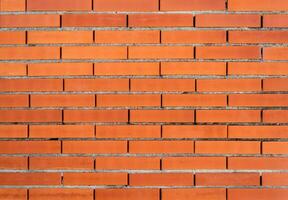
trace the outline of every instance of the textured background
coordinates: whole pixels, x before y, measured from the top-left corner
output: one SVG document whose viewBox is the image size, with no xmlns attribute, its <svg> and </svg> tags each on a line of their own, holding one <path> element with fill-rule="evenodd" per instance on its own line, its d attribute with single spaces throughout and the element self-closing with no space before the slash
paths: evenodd
<svg viewBox="0 0 288 200">
<path fill-rule="evenodd" d="M 0 0 L 0 189 L 0 200 L 175 200 L 288 200 L 288 93 L 288 31 L 288 0 Z"/>
</svg>

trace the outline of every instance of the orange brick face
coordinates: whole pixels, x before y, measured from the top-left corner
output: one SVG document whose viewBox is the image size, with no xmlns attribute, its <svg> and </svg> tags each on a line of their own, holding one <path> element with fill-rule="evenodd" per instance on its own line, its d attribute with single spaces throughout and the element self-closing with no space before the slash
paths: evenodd
<svg viewBox="0 0 288 200">
<path fill-rule="evenodd" d="M 288 0 L 0 0 L 0 200 L 178 200 L 287 200 L 288 192 L 288 108 Z"/>
</svg>

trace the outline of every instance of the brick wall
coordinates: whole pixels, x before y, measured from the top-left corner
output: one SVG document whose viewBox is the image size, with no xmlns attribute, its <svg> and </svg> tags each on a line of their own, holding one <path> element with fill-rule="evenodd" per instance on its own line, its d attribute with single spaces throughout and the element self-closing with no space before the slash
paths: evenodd
<svg viewBox="0 0 288 200">
<path fill-rule="evenodd" d="M 0 200 L 184 200 L 287 200 L 288 196 L 288 46 L 288 0 L 283 0 L 0 0 L 0 196 Z"/>
</svg>

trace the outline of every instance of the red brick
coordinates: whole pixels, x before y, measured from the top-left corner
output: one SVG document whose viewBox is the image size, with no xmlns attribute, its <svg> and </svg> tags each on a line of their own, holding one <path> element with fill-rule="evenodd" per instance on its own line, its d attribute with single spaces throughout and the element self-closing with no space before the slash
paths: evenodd
<svg viewBox="0 0 288 200">
<path fill-rule="evenodd" d="M 63 144 L 63 153 L 111 153 L 126 153 L 127 151 L 127 141 L 64 141 Z"/>
<path fill-rule="evenodd" d="M 190 1 L 184 0 L 161 0 L 160 9 L 162 11 L 188 11 L 211 10 L 225 10 L 225 0 L 188 0 Z"/>
<path fill-rule="evenodd" d="M 26 43 L 26 39 L 25 32 L 23 31 L 12 32 L 12 31 L 7 31 L 3 32 L 0 32 L 0 44 L 24 44 Z"/>
<path fill-rule="evenodd" d="M 131 79 L 131 91 L 172 91 L 195 91 L 195 79 Z"/>
<path fill-rule="evenodd" d="M 263 113 L 263 122 L 274 123 L 287 123 L 288 121 L 288 111 L 286 110 L 264 110 Z"/>
<path fill-rule="evenodd" d="M 265 186 L 288 186 L 288 174 L 286 173 L 263 173 L 262 176 L 262 181 L 263 179 L 262 185 Z"/>
<path fill-rule="evenodd" d="M 197 91 L 203 92 L 204 91 L 214 92 L 219 91 L 231 91 L 235 92 L 246 91 L 261 91 L 261 79 L 198 79 L 197 82 Z"/>
<path fill-rule="evenodd" d="M 0 198 L 4 200 L 26 200 L 27 198 L 27 190 L 25 189 L 0 189 Z M 11 0 L 7 0 L 9 1 Z"/>
<path fill-rule="evenodd" d="M 288 194 L 288 189 L 276 189 L 272 188 L 264 189 L 266 188 L 262 188 L 260 189 L 228 189 L 228 195 L 231 200 L 253 200 L 257 199 L 266 200 L 286 200 L 286 198 Z"/>
<path fill-rule="evenodd" d="M 264 79 L 263 82 L 263 90 L 266 91 L 287 91 L 288 89 L 288 79 L 286 78 L 278 78 L 280 79 L 274 78 L 275 79 L 270 78 L 272 79 Z"/>
<path fill-rule="evenodd" d="M 61 183 L 61 177 L 60 173 L 0 173 L 0 178 L 1 180 L 0 185 L 11 185 L 15 186 L 28 185 L 60 185 Z"/>
<path fill-rule="evenodd" d="M 93 64 L 91 63 L 34 63 L 32 64 L 28 64 L 28 76 L 68 76 L 93 75 Z"/>
<path fill-rule="evenodd" d="M 228 10 L 233 11 L 287 11 L 288 9 L 288 4 L 286 1 L 280 0 L 263 0 L 260 2 L 257 0 L 228 0 Z"/>
<path fill-rule="evenodd" d="M 10 12 L 11 11 L 25 11 L 25 0 L 1 0 L 0 3 L 0 11 Z"/>
<path fill-rule="evenodd" d="M 122 125 L 116 126 L 118 125 L 108 126 L 104 126 L 100 125 L 102 126 L 96 126 L 96 137 L 99 138 L 159 138 L 161 137 L 161 133 L 160 126 L 156 125 L 143 125 L 145 126 L 139 125 Z"/>
<path fill-rule="evenodd" d="M 95 63 L 94 66 L 94 75 L 113 76 L 141 76 L 155 75 L 159 75 L 159 63 L 155 62 L 141 62 L 135 63 L 137 62 L 121 63 L 110 63 L 104 62 L 106 63 Z"/>
<path fill-rule="evenodd" d="M 160 168 L 160 160 L 159 158 L 149 157 L 97 157 L 96 160 L 96 170 L 159 170 Z"/>
<path fill-rule="evenodd" d="M 94 159 L 90 157 L 30 157 L 29 160 L 29 169 L 36 170 L 43 170 L 48 169 L 52 170 L 63 169 L 71 170 L 75 169 L 94 169 Z"/>
<path fill-rule="evenodd" d="M 0 110 L 0 121 L 3 122 L 61 122 L 62 120 L 62 114 L 60 110 Z"/>
<path fill-rule="evenodd" d="M 67 122 L 128 122 L 128 111 L 126 110 L 65 110 L 64 113 L 64 121 Z"/>
<path fill-rule="evenodd" d="M 27 10 L 30 11 L 75 11 L 87 11 L 92 10 L 92 1 L 90 0 L 27 0 Z"/>
<path fill-rule="evenodd" d="M 129 80 L 127 79 L 65 79 L 65 91 L 128 91 L 129 89 Z"/>
<path fill-rule="evenodd" d="M 192 141 L 129 141 L 129 153 L 177 153 L 194 153 L 194 142 Z M 150 146 L 149 147 L 149 148 L 146 147 Z"/>
<path fill-rule="evenodd" d="M 286 47 L 267 47 L 265 48 L 264 48 L 263 52 L 263 56 L 264 60 L 288 60 L 288 55 L 287 57 L 288 52 L 288 48 Z"/>
<path fill-rule="evenodd" d="M 162 158 L 162 169 L 167 170 L 179 170 L 204 169 L 214 169 L 212 170 L 219 169 L 226 169 L 226 158 L 224 157 L 166 157 Z"/>
<path fill-rule="evenodd" d="M 39 153 L 45 154 L 54 153 L 60 153 L 61 147 L 60 142 L 58 141 L 0 141 L 1 146 L 0 153 L 7 154 L 21 154 L 30 153 L 28 154 Z"/>
<path fill-rule="evenodd" d="M 232 43 L 288 43 L 288 32 L 286 31 L 229 31 L 229 42 Z"/>
<path fill-rule="evenodd" d="M 130 121 L 133 122 L 183 122 L 181 123 L 188 122 L 194 122 L 194 110 L 131 110 L 130 113 Z"/>
<path fill-rule="evenodd" d="M 111 185 L 126 185 L 127 183 L 127 174 L 125 173 L 64 173 L 64 185 Z"/>
<path fill-rule="evenodd" d="M 4 156 L 6 157 L 0 157 L 0 169 L 13 169 L 20 170 L 20 169 L 24 170 L 26 169 L 27 171 L 28 161 L 27 157 L 10 157 Z M 1 196 L 0 194 L 0 198 L 1 200 Z"/>
<path fill-rule="evenodd" d="M 260 152 L 260 142 L 248 141 L 196 141 L 195 146 L 195 153 L 214 154 L 259 154 Z"/>
<path fill-rule="evenodd" d="M 28 129 L 26 125 L 0 125 L 0 138 L 24 138 L 28 136 Z"/>
<path fill-rule="evenodd" d="M 263 142 L 263 154 L 287 154 L 288 152 L 288 143 L 286 142 Z"/>
<path fill-rule="evenodd" d="M 17 63 L 0 63 L 0 76 L 25 76 L 26 74 L 26 66 L 25 64 Z"/>
<path fill-rule="evenodd" d="M 116 200 L 114 199 L 121 200 L 135 200 L 133 199 L 142 200 L 148 200 L 146 199 L 153 200 L 158 200 L 159 198 L 159 189 L 144 189 L 134 188 L 136 189 L 131 188 L 127 189 L 126 188 L 124 189 L 97 189 L 95 192 L 95 196 L 97 200 Z"/>
<path fill-rule="evenodd" d="M 194 189 L 186 188 L 170 188 L 168 189 L 162 189 L 162 199 L 165 200 L 172 200 L 176 199 L 187 200 L 193 199 L 194 200 L 205 200 L 203 199 L 212 200 L 226 200 L 226 194 L 225 189 L 219 188 L 221 189 L 209 188 L 192 188 Z"/>
<path fill-rule="evenodd" d="M 260 59 L 261 57 L 260 51 L 260 47 L 254 46 L 205 46 L 203 47 L 196 47 L 196 58 L 203 59 Z"/>
<path fill-rule="evenodd" d="M 167 138 L 226 138 L 227 136 L 227 128 L 226 126 L 218 125 L 208 125 L 210 126 L 204 125 L 196 125 L 198 126 L 192 125 L 164 125 L 162 128 L 162 137 Z"/>
<path fill-rule="evenodd" d="M 260 184 L 260 175 L 256 173 L 200 173 L 195 175 L 196 183 L 197 186 L 259 186 Z"/>
<path fill-rule="evenodd" d="M 161 65 L 161 75 L 226 75 L 226 64 L 223 62 L 162 62 Z"/>
<path fill-rule="evenodd" d="M 64 14 L 62 17 L 62 26 L 65 27 L 104 27 L 102 26 L 109 27 L 122 27 L 126 26 L 126 15 L 114 14 Z"/>
<path fill-rule="evenodd" d="M 46 189 L 39 188 L 41 189 L 35 188 L 31 189 L 29 189 L 29 199 L 32 200 L 40 200 L 38 199 L 45 200 L 51 200 L 51 198 L 55 199 L 68 200 L 93 200 L 93 190 L 91 189 L 57 189 L 50 189 L 44 188 Z"/>
<path fill-rule="evenodd" d="M 142 0 L 136 0 L 138 1 L 130 0 L 93 0 L 94 2 L 94 10 L 97 11 L 131 11 L 135 12 L 140 11 L 158 11 L 159 5 L 158 6 L 159 1 L 157 0 L 148 0 L 150 1 Z"/>
<path fill-rule="evenodd" d="M 204 14 L 200 15 L 196 15 L 196 22 L 195 26 L 198 27 L 260 27 L 260 15 L 242 14 Z"/>
<path fill-rule="evenodd" d="M 288 15 L 280 14 L 282 15 L 278 14 L 274 14 L 269 15 L 264 15 L 263 18 L 263 26 L 266 27 L 288 27 Z"/>
<path fill-rule="evenodd" d="M 6 27 L 9 28 L 16 27 L 14 28 L 33 27 L 59 27 L 60 25 L 60 16 L 58 15 L 54 15 L 42 14 L 44 15 L 38 14 L 29 15 L 27 14 L 22 14 L 18 15 L 1 15 L 0 18 L 0 27 L 2 28 Z"/>
<path fill-rule="evenodd" d="M 65 59 L 126 59 L 127 57 L 127 47 L 121 46 L 64 46 L 66 47 L 62 47 L 62 58 Z"/>
<path fill-rule="evenodd" d="M 150 174 L 144 173 L 146 174 L 130 174 L 129 177 L 129 185 L 134 186 L 189 186 L 193 185 L 193 182 L 194 178 L 193 174 L 183 173 L 168 173 Z"/>
<path fill-rule="evenodd" d="M 29 102 L 28 95 L 0 95 L 0 107 L 25 107 L 29 106 Z"/>
<path fill-rule="evenodd" d="M 92 125 L 30 125 L 29 130 L 29 137 L 32 138 L 89 138 L 94 137 L 94 126 Z"/>
<path fill-rule="evenodd" d="M 193 15 L 187 14 L 130 14 L 128 17 L 128 26 L 133 27 L 182 27 L 184 26 L 189 27 L 194 26 L 193 19 Z"/>
</svg>

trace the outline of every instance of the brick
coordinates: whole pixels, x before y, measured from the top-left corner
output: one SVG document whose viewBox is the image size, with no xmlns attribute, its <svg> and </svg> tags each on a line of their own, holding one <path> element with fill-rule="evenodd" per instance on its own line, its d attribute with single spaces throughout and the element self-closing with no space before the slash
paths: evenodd
<svg viewBox="0 0 288 200">
<path fill-rule="evenodd" d="M 1 0 L 0 5 L 0 10 L 1 12 L 6 11 L 4 12 L 17 11 L 25 11 L 25 0 Z"/>
<path fill-rule="evenodd" d="M 221 91 L 231 91 L 235 92 L 248 91 L 261 91 L 261 79 L 198 79 L 197 82 L 197 91 L 201 92 L 206 91 L 212 92 Z"/>
<path fill-rule="evenodd" d="M 128 122 L 128 111 L 126 110 L 65 110 L 64 113 L 64 121 L 67 122 Z"/>
<path fill-rule="evenodd" d="M 151 157 L 97 157 L 96 160 L 96 170 L 160 170 L 160 160 L 159 158 Z"/>
<path fill-rule="evenodd" d="M 60 25 L 60 16 L 58 15 L 54 15 L 42 14 L 44 15 L 38 14 L 29 15 L 27 14 L 21 14 L 19 15 L 1 15 L 0 18 L 0 27 L 3 28 L 5 27 L 8 28 L 16 27 L 14 28 L 33 27 L 59 27 Z"/>
<path fill-rule="evenodd" d="M 126 185 L 127 183 L 127 174 L 125 173 L 64 173 L 64 185 Z"/>
<path fill-rule="evenodd" d="M 200 173 L 195 175 L 196 183 L 197 186 L 259 186 L 260 184 L 260 177 L 259 173 Z"/>
<path fill-rule="evenodd" d="M 228 128 L 229 138 L 287 138 L 288 126 L 265 126 L 261 125 L 263 126 L 229 126 Z"/>
<path fill-rule="evenodd" d="M 94 66 L 94 75 L 113 76 L 146 76 L 159 75 L 159 63 L 155 62 L 145 62 L 117 63 L 110 63 L 104 62 L 106 63 L 95 63 Z"/>
<path fill-rule="evenodd" d="M 29 106 L 29 102 L 28 95 L 0 95 L 0 107 L 25 107 Z"/>
<path fill-rule="evenodd" d="M 59 141 L 0 141 L 1 146 L 0 153 L 7 154 L 27 154 L 40 153 L 45 154 L 56 153 L 60 153 L 61 149 L 61 146 Z"/>
<path fill-rule="evenodd" d="M 163 158 L 162 159 L 162 169 L 167 170 L 180 170 L 203 169 L 226 169 L 226 158 L 224 157 L 165 157 Z"/>
<path fill-rule="evenodd" d="M 29 189 L 29 199 L 32 200 L 51 200 L 51 198 L 55 199 L 68 200 L 93 200 L 93 190 L 91 189 L 57 189 L 46 189 L 48 188 L 43 189 L 33 188 L 34 189 Z"/>
<path fill-rule="evenodd" d="M 161 62 L 161 75 L 226 75 L 226 64 L 223 62 Z"/>
<path fill-rule="evenodd" d="M 93 0 L 94 2 L 94 11 L 131 11 L 135 12 L 140 11 L 158 11 L 159 6 L 158 3 L 160 1 L 156 0 L 152 0 L 148 1 L 144 0 L 140 0 L 136 1 L 132 0 Z"/>
<path fill-rule="evenodd" d="M 74 76 L 89 75 L 93 75 L 93 64 L 91 63 L 36 63 L 30 64 L 28 64 L 28 76 Z"/>
<path fill-rule="evenodd" d="M 62 26 L 65 27 L 114 27 L 125 27 L 126 25 L 126 15 L 114 14 L 64 14 L 62 17 Z"/>
<path fill-rule="evenodd" d="M 267 47 L 263 49 L 263 56 L 264 60 L 288 60 L 288 55 L 287 57 L 288 52 L 288 48 L 284 47 Z"/>
<path fill-rule="evenodd" d="M 270 78 L 272 79 L 263 79 L 263 90 L 266 91 L 287 91 L 288 89 L 288 79 L 286 78 L 278 78 L 280 79 L 274 78 Z"/>
<path fill-rule="evenodd" d="M 94 126 L 92 125 L 30 125 L 29 128 L 29 137 L 32 138 L 89 138 L 94 137 Z"/>
<path fill-rule="evenodd" d="M 44 169 L 51 170 L 56 170 L 65 169 L 69 170 L 90 169 L 94 169 L 94 159 L 90 157 L 30 157 L 29 160 L 29 169 L 36 170 L 46 170 Z"/>
<path fill-rule="evenodd" d="M 58 47 L 1 47 L 0 50 L 0 60 L 26 60 L 37 59 L 41 60 L 54 59 L 60 59 L 60 48 Z M 1 15 L 0 17 L 1 19 Z"/>
<path fill-rule="evenodd" d="M 161 106 L 161 96 L 159 95 L 152 95 L 132 94 L 134 95 L 129 94 L 125 95 L 126 94 L 116 95 L 108 95 L 102 94 L 104 95 L 99 94 L 101 95 L 97 95 L 97 107 L 130 107 L 155 106 Z M 1 100 L 1 95 L 0 97 L 0 102 Z"/>
<path fill-rule="evenodd" d="M 122 125 L 116 126 L 118 125 L 108 126 L 104 126 L 100 125 L 102 126 L 96 126 L 96 137 L 99 138 L 160 138 L 161 136 L 161 127 L 157 125 Z"/>
<path fill-rule="evenodd" d="M 31 102 L 31 107 L 94 107 L 95 105 L 95 95 L 72 95 L 66 94 L 46 95 L 48 94 L 43 95 L 39 95 L 35 94 L 36 95 L 31 95 L 30 104 Z"/>
<path fill-rule="evenodd" d="M 134 186 L 189 186 L 193 185 L 193 182 L 194 178 L 193 174 L 185 173 L 168 173 L 150 174 L 144 173 L 146 174 L 130 174 L 129 177 L 129 185 Z"/>
<path fill-rule="evenodd" d="M 93 43 L 93 32 L 91 31 L 28 31 L 27 42 L 29 44 L 49 44 L 53 43 L 57 44 L 72 43 Z M 43 4 L 41 1 L 40 2 Z"/>
<path fill-rule="evenodd" d="M 193 19 L 193 15 L 187 14 L 131 14 L 129 15 L 128 16 L 128 26 L 131 27 L 185 27 L 183 26 L 189 27 L 194 26 Z"/>
<path fill-rule="evenodd" d="M 27 157 L 10 157 L 4 156 L 6 157 L 0 157 L 0 169 L 6 169 L 22 170 L 20 169 L 24 170 L 26 169 L 27 171 L 28 161 Z M 1 194 L 0 196 L 1 198 Z"/>
<path fill-rule="evenodd" d="M 248 141 L 196 141 L 195 146 L 195 153 L 214 154 L 259 154 L 260 152 L 260 142 Z"/>
<path fill-rule="evenodd" d="M 223 0 L 188 0 L 190 1 L 182 0 L 161 0 L 160 6 L 160 10 L 163 11 L 190 11 L 209 10 L 225 10 L 225 1 Z"/>
<path fill-rule="evenodd" d="M 26 74 L 26 66 L 25 64 L 17 63 L 0 63 L 0 76 L 25 76 Z"/>
<path fill-rule="evenodd" d="M 4 200 L 11 200 L 9 199 L 18 200 L 26 200 L 27 198 L 27 190 L 25 189 L 0 189 L 0 198 Z"/>
<path fill-rule="evenodd" d="M 282 15 L 276 14 L 274 14 L 269 15 L 264 15 L 263 18 L 263 26 L 266 27 L 288 27 L 288 15 L 280 14 Z"/>
<path fill-rule="evenodd" d="M 242 14 L 203 14 L 199 15 L 196 15 L 196 22 L 195 26 L 198 27 L 260 27 L 260 15 Z"/>
<path fill-rule="evenodd" d="M 198 200 L 203 200 L 203 198 L 216 200 L 226 200 L 226 194 L 225 189 L 219 188 L 221 189 L 211 188 L 192 188 L 194 189 L 186 188 L 170 188 L 168 189 L 162 189 L 162 199 L 165 200 L 171 200 L 179 198 L 179 199 L 186 200 L 191 200 L 189 199 Z"/>
<path fill-rule="evenodd" d="M 162 105 L 165 106 L 215 106 L 226 106 L 227 102 L 227 100 L 226 95 L 217 95 L 211 94 L 213 95 L 207 94 L 209 95 L 203 94 L 183 94 L 185 95 L 177 94 L 164 94 L 162 97 L 162 101 L 163 101 Z"/>
<path fill-rule="evenodd" d="M 129 141 L 129 153 L 177 153 L 194 153 L 194 142 L 192 141 Z M 146 147 L 149 146 L 149 149 Z"/>
<path fill-rule="evenodd" d="M 229 106 L 256 106 L 254 107 L 263 106 L 270 106 L 268 107 L 275 106 L 288 106 L 288 95 L 284 94 L 233 94 L 229 95 Z"/>
<path fill-rule="evenodd" d="M 26 125 L 0 125 L 0 138 L 24 138 L 28 136 L 28 129 Z"/>
<path fill-rule="evenodd" d="M 260 122 L 261 120 L 260 114 L 260 110 L 197 110 L 196 113 L 196 121 L 199 122 Z"/>
<path fill-rule="evenodd" d="M 0 178 L 1 180 L 0 185 L 9 185 L 13 186 L 30 185 L 60 185 L 61 183 L 61 177 L 60 173 L 0 173 Z"/>
<path fill-rule="evenodd" d="M 287 11 L 288 9 L 288 3 L 282 0 L 264 0 L 260 2 L 256 0 L 229 0 L 228 3 L 228 10 L 233 11 Z"/>
<path fill-rule="evenodd" d="M 92 10 L 92 1 L 90 0 L 27 0 L 27 10 L 30 11 L 87 11 Z"/>
<path fill-rule="evenodd" d="M 172 91 L 195 91 L 195 79 L 131 79 L 131 91 Z"/>
<path fill-rule="evenodd" d="M 263 183 L 261 183 L 265 186 L 287 186 L 288 184 L 288 174 L 286 173 L 263 173 L 262 176 Z"/>
<path fill-rule="evenodd" d="M 286 75 L 288 74 L 287 63 L 271 62 L 260 62 L 262 63 L 254 62 L 229 62 L 228 67 L 228 74 L 231 75 Z"/>
<path fill-rule="evenodd" d="M 232 43 L 288 43 L 288 32 L 286 31 L 229 31 L 229 42 Z"/>
<path fill-rule="evenodd" d="M 129 51 L 128 55 L 129 59 L 166 59 L 189 58 L 193 58 L 194 56 L 194 51 L 193 47 L 187 46 L 130 46 L 128 51 Z"/>
<path fill-rule="evenodd" d="M 0 121 L 3 122 L 61 122 L 62 120 L 62 114 L 60 110 L 0 110 Z"/>
<path fill-rule="evenodd" d="M 6 31 L 4 32 L 0 32 L 0 44 L 25 44 L 26 42 L 26 36 L 24 31 L 19 31 L 15 32 L 9 31 L 10 32 Z"/>
<path fill-rule="evenodd" d="M 230 199 L 231 197 L 231 200 L 252 200 L 256 199 L 267 200 L 285 200 L 288 194 L 288 190 L 286 189 L 275 189 L 270 188 L 264 189 L 266 188 L 262 188 L 260 189 L 228 189 L 228 194 Z"/>
<path fill-rule="evenodd" d="M 182 122 L 180 123 L 189 122 L 194 122 L 194 110 L 131 110 L 130 113 L 130 121 L 133 122 Z"/>
<path fill-rule="evenodd" d="M 263 142 L 263 154 L 287 154 L 288 152 L 288 147 L 287 142 Z"/>
<path fill-rule="evenodd" d="M 129 80 L 127 79 L 66 79 L 65 82 L 65 91 L 128 91 L 129 89 Z"/>
<path fill-rule="evenodd" d="M 128 189 L 124 188 L 122 189 L 97 189 L 95 192 L 95 196 L 97 199 L 98 200 L 116 200 L 114 199 L 121 200 L 135 200 L 133 199 L 142 200 L 148 200 L 146 199 L 153 200 L 158 200 L 159 198 L 159 189 L 143 189 L 135 188 L 137 189 L 130 188 Z"/>
<path fill-rule="evenodd" d="M 63 153 L 100 153 L 126 153 L 127 151 L 127 142 L 125 141 L 64 141 L 63 144 Z"/>
<path fill-rule="evenodd" d="M 206 46 L 204 47 L 196 47 L 196 58 L 203 59 L 261 59 L 260 48 L 256 46 Z"/>
<path fill-rule="evenodd" d="M 62 58 L 65 59 L 126 59 L 127 57 L 127 47 L 121 46 L 64 46 L 66 47 L 62 47 Z"/>
<path fill-rule="evenodd" d="M 288 111 L 286 110 L 264 110 L 263 113 L 263 122 L 274 123 L 287 123 L 288 121 Z"/>
<path fill-rule="evenodd" d="M 284 170 L 288 168 L 288 160 L 287 158 L 275 157 L 229 157 L 228 160 L 228 169 L 239 170 Z"/>
<path fill-rule="evenodd" d="M 118 31 L 112 30 L 114 31 L 95 31 L 95 43 L 99 43 L 118 44 L 126 44 L 131 43 L 129 44 L 141 43 L 139 44 L 149 43 L 153 44 L 154 43 L 156 44 L 160 42 L 160 31 L 155 30 L 147 31 L 140 31 L 136 30 L 130 31 Z"/>
<path fill-rule="evenodd" d="M 166 125 L 162 126 L 162 137 L 165 138 L 226 138 L 227 136 L 227 128 L 226 126 L 218 125 L 196 125 L 198 126 L 192 125 Z"/>
</svg>

